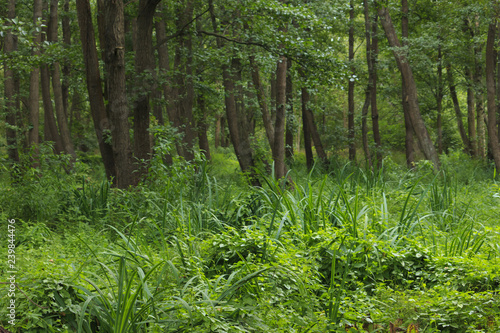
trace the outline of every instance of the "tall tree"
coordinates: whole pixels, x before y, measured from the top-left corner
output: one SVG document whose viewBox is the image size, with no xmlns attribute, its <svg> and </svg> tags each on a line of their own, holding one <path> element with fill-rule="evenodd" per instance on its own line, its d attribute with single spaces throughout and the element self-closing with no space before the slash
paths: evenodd
<svg viewBox="0 0 500 333">
<path fill-rule="evenodd" d="M 6 138 L 9 161 L 14 163 L 19 162 L 19 154 L 17 144 L 16 117 L 17 112 L 15 76 L 13 69 L 6 58 L 4 62 L 4 92 L 6 116 Z M 6 32 L 4 42 L 4 53 L 7 55 L 15 51 L 15 36 L 9 28 Z M 10 21 L 16 17 L 16 0 L 9 0 L 7 11 L 8 11 L 7 16 L 9 20 L 5 21 L 7 26 L 11 25 Z"/>
<path fill-rule="evenodd" d="M 407 167 L 409 168 L 413 168 L 415 161 L 415 149 L 413 133 L 414 131 L 411 121 L 409 105 L 409 101 L 408 94 L 406 89 L 405 78 L 402 74 L 402 104 L 404 116 L 405 130 L 405 148 Z M 402 43 L 404 46 L 408 46 L 409 28 L 409 20 L 408 13 L 409 15 L 408 0 L 402 0 L 401 3 L 402 19 L 401 17 L 402 37 Z"/>
<path fill-rule="evenodd" d="M 106 110 L 102 88 L 99 66 L 99 62 L 96 45 L 95 37 L 89 0 L 76 0 L 76 5 L 82 50 L 86 72 L 86 82 L 89 99 L 90 108 L 94 126 L 94 130 L 96 134 L 107 178 L 110 180 L 117 177 L 113 148 L 110 142 L 110 138 L 106 133 L 110 132 L 111 124 L 106 114 Z"/>
<path fill-rule="evenodd" d="M 495 73 L 495 45 L 497 30 L 497 21 L 496 18 L 489 24 L 486 49 L 486 76 L 487 94 L 488 116 L 488 132 L 489 144 L 494 161 L 496 169 L 500 171 L 500 144 L 498 139 L 497 126 L 496 90 Z M 492 3 L 496 11 L 499 8 L 495 0 Z"/>
<path fill-rule="evenodd" d="M 451 65 L 448 64 L 447 69 L 447 79 L 450 95 L 454 108 L 455 113 L 457 120 L 457 126 L 459 130 L 460 135 L 466 151 L 470 155 L 472 151 L 471 143 L 468 136 L 463 123 L 461 110 L 457 92 L 456 89 L 456 85 L 453 78 L 453 74 L 452 70 Z"/>
<path fill-rule="evenodd" d="M 141 161 L 145 161 L 145 165 L 141 165 L 138 171 L 138 177 L 143 178 L 147 171 L 147 166 L 151 156 L 151 141 L 149 132 L 151 104 L 150 100 L 151 94 L 156 88 L 149 77 L 152 75 L 155 68 L 155 61 L 153 55 L 152 35 L 153 25 L 153 20 L 156 8 L 160 0 L 140 0 L 136 22 L 137 26 L 137 33 L 135 57 L 135 74 L 138 79 L 133 113 L 134 117 L 134 156 Z"/>
<path fill-rule="evenodd" d="M 396 34 L 392 20 L 386 6 L 380 5 L 378 9 L 378 13 L 381 19 L 381 22 L 386 34 L 389 44 L 393 49 L 393 53 L 400 71 L 403 77 L 407 95 L 409 111 L 409 114 L 412 126 L 419 141 L 425 157 L 433 163 L 435 168 L 439 169 L 439 158 L 426 127 L 420 112 L 417 93 L 417 88 L 411 67 L 410 66 L 406 55 L 401 53 L 401 44 Z"/>
<path fill-rule="evenodd" d="M 55 61 L 52 65 L 51 78 L 52 76 L 52 85 L 54 96 L 56 116 L 64 151 L 69 154 L 74 158 L 76 158 L 76 154 L 74 148 L 71 137 L 68 124 L 67 115 L 64 110 L 63 93 L 61 79 L 61 71 L 59 62 Z M 51 0 L 50 5 L 50 15 L 48 31 L 48 39 L 50 43 L 58 43 L 58 0 Z"/>
<path fill-rule="evenodd" d="M 375 13 L 373 17 L 372 24 L 372 32 L 371 55 L 372 68 L 373 72 L 372 74 L 371 97 L 371 106 L 372 126 L 373 136 L 376 148 L 377 166 L 380 167 L 382 163 L 382 146 L 379 123 L 379 116 L 377 100 L 377 84 L 378 76 L 377 71 L 378 63 L 377 65 L 379 49 L 378 26 L 378 15 Z"/>
<path fill-rule="evenodd" d="M 355 85 L 354 72 L 354 67 L 353 63 L 354 59 L 354 21 L 355 17 L 354 8 L 354 1 L 350 0 L 350 4 L 349 37 L 349 42 L 348 40 L 349 48 L 349 61 L 351 64 L 351 77 L 348 84 L 348 129 L 349 151 L 349 161 L 356 161 L 355 129 L 354 116 L 355 107 L 354 100 L 354 89 Z"/>
<path fill-rule="evenodd" d="M 294 155 L 294 139 L 295 121 L 293 103 L 293 82 L 291 69 L 292 65 L 292 60 L 288 59 L 287 60 L 286 88 L 286 114 L 285 137 L 285 158 L 288 160 L 292 159 Z"/>
<path fill-rule="evenodd" d="M 285 176 L 285 144 L 284 139 L 285 121 L 286 99 L 286 84 L 287 62 L 287 58 L 282 55 L 277 62 L 276 75 L 276 115 L 274 137 L 274 144 L 273 155 L 275 176 L 278 180 Z"/>
<path fill-rule="evenodd" d="M 39 143 L 39 71 L 39 66 L 34 66 L 30 74 L 30 81 L 28 102 L 29 122 L 30 128 L 28 132 L 28 142 L 30 146 L 37 146 Z M 39 30 L 35 29 L 33 33 L 33 45 L 32 54 L 35 58 L 40 56 L 41 33 Z M 39 21 L 42 16 L 42 0 L 34 0 L 33 13 L 33 22 L 35 26 L 39 26 Z"/>
</svg>

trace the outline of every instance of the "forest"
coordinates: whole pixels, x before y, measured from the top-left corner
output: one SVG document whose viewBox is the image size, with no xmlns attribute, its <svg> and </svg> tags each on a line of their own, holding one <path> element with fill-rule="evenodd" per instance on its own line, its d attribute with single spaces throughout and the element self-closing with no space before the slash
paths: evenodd
<svg viewBox="0 0 500 333">
<path fill-rule="evenodd" d="M 0 0 L 0 229 L 0 332 L 148 333 L 153 332 L 408 332 L 500 332 L 500 1 L 487 0 Z"/>
</svg>

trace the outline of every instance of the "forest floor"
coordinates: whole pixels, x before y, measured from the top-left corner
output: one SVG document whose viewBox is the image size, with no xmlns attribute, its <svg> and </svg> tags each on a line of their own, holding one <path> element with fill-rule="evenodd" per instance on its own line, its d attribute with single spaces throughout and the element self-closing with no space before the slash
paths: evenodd
<svg viewBox="0 0 500 333">
<path fill-rule="evenodd" d="M 26 170 L 14 184 L 5 176 L 0 181 L 0 210 L 3 239 L 0 248 L 0 326 L 14 332 L 402 332 L 500 332 L 500 183 L 491 166 L 472 160 L 460 153 L 442 156 L 442 170 L 436 173 L 428 162 L 420 162 L 410 171 L 386 158 L 380 170 L 370 171 L 347 163 L 333 162 L 327 170 L 318 165 L 309 173 L 300 154 L 290 166 L 292 183 L 284 184 L 261 174 L 262 188 L 248 187 L 233 155 L 221 150 L 214 153 L 212 163 L 199 162 L 198 167 L 179 161 L 169 168 L 156 159 L 151 165 L 150 180 L 130 191 L 114 189 L 104 180 L 96 158 L 83 158 L 76 163 L 71 174 L 66 173 L 67 159 L 47 155 L 38 170 Z"/>
</svg>

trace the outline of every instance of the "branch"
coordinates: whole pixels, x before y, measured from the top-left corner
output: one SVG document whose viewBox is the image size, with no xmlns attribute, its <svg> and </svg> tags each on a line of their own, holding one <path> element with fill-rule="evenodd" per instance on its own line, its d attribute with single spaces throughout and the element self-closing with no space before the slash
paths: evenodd
<svg viewBox="0 0 500 333">
<path fill-rule="evenodd" d="M 186 27 L 187 27 L 190 25 L 199 18 L 209 11 L 209 9 L 206 9 L 205 11 L 198 15 L 189 22 L 183 26 L 180 30 L 175 33 L 171 35 L 166 37 L 165 39 L 158 42 L 156 46 L 157 47 L 161 46 L 162 45 L 170 40 L 179 36 L 182 35 Z"/>
</svg>

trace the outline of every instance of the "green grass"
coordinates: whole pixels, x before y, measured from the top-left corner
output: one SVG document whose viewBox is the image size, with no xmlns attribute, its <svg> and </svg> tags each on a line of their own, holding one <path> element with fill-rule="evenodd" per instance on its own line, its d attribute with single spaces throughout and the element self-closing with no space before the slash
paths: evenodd
<svg viewBox="0 0 500 333">
<path fill-rule="evenodd" d="M 16 280 L 21 291 L 16 291 L 16 325 L 7 324 L 8 288 L 0 288 L 0 326 L 16 332 L 388 332 L 392 324 L 404 330 L 415 324 L 420 332 L 498 332 L 500 328 L 500 214 L 500 185 L 489 167 L 455 152 L 443 158 L 443 170 L 436 174 L 428 163 L 420 162 L 411 172 L 387 158 L 380 170 L 371 171 L 337 161 L 327 171 L 318 165 L 309 173 L 299 158 L 293 162 L 288 186 L 261 171 L 262 189 L 247 186 L 233 155 L 221 149 L 212 153 L 214 159 L 210 164 L 201 160 L 194 165 L 179 161 L 169 168 L 157 160 L 152 163 L 151 178 L 134 190 L 123 191 L 112 188 L 84 163 L 78 163 L 74 174 L 64 173 L 65 160 L 48 156 L 40 169 L 24 171 L 20 182 L 12 183 L 5 176 L 1 181 L 0 215 L 3 221 L 16 218 Z M 0 263 L 0 271 L 6 276 L 7 259 Z M 0 255 L 7 258 L 7 247 L 2 245 Z"/>
</svg>

